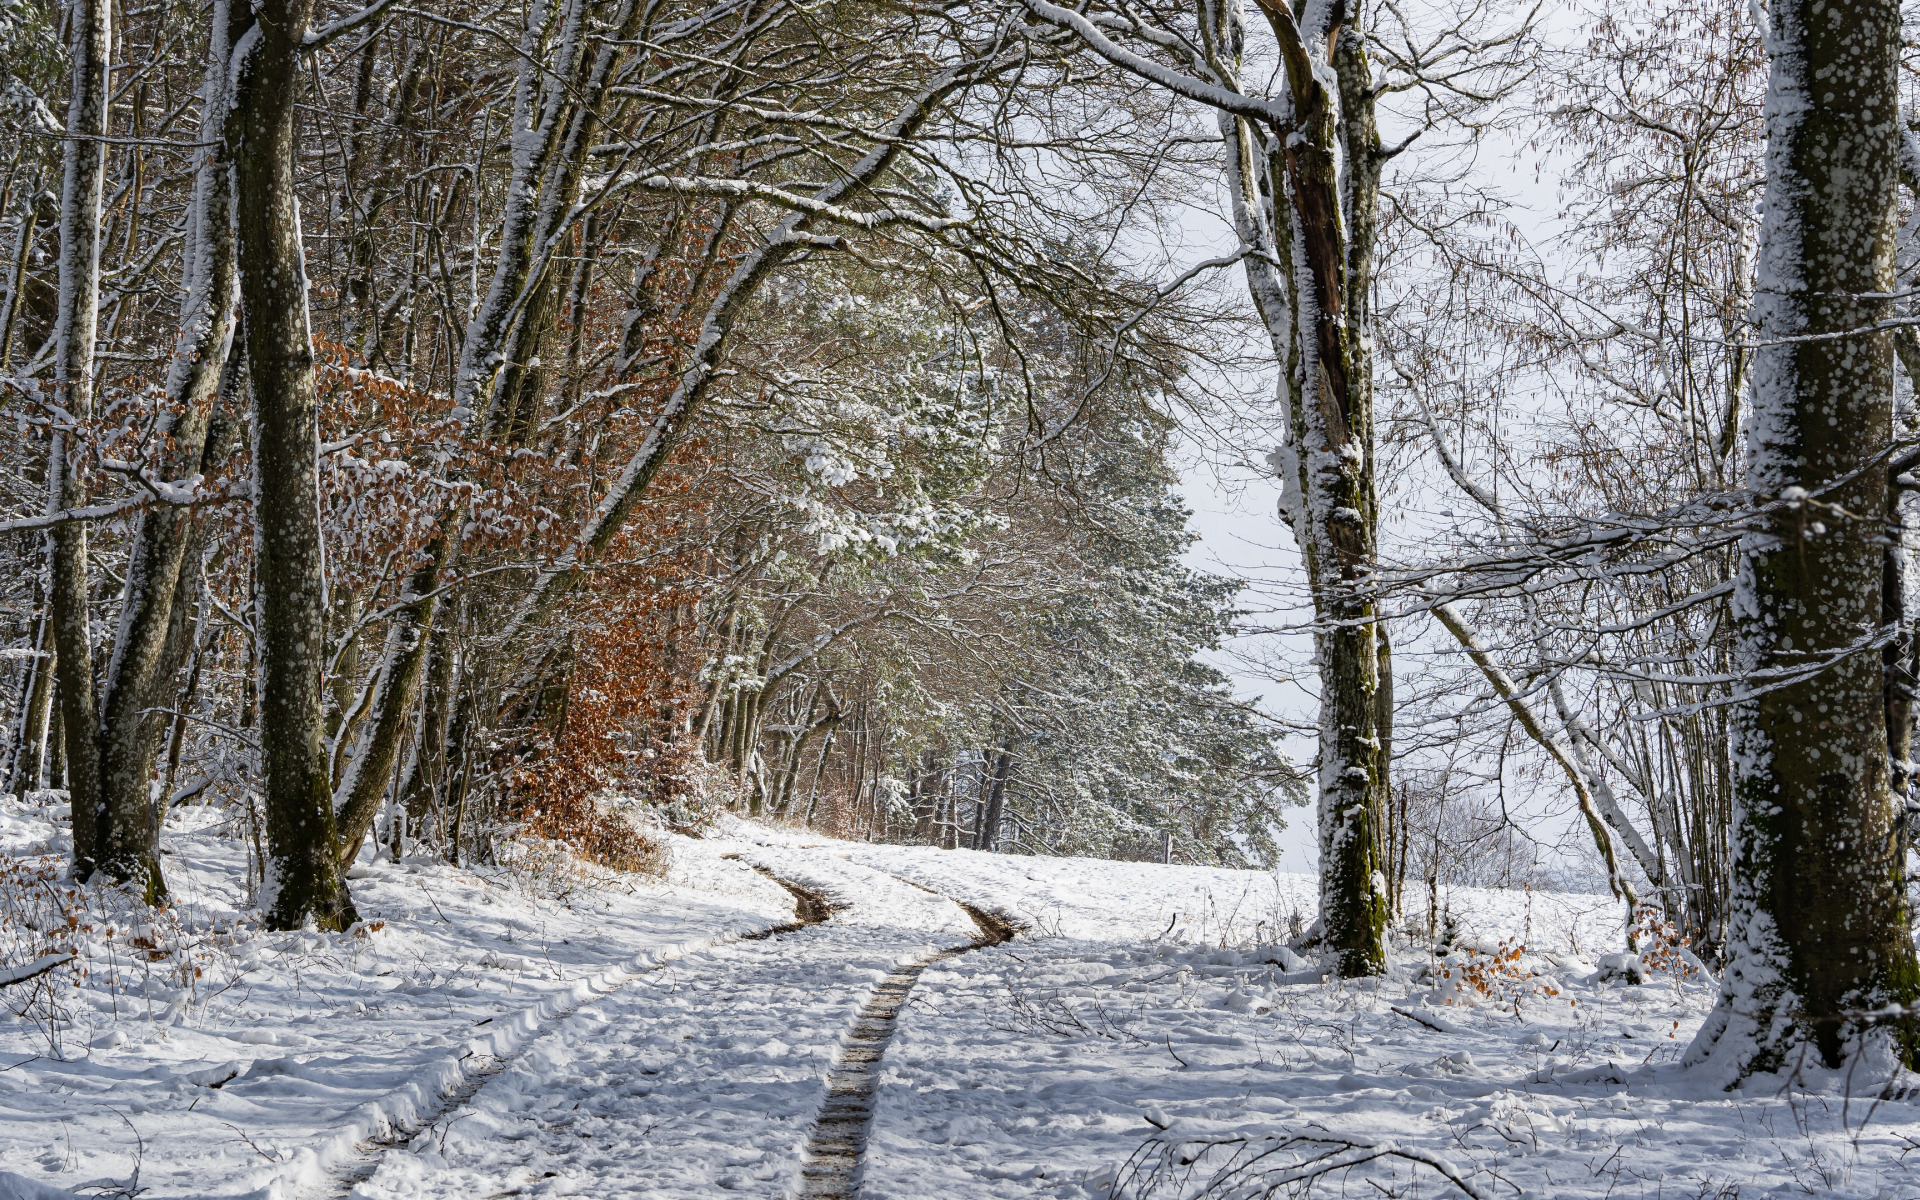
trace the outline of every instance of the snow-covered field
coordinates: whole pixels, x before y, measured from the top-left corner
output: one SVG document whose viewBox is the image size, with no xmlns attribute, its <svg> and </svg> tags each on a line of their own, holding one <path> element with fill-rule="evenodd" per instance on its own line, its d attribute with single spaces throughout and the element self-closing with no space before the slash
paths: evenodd
<svg viewBox="0 0 1920 1200">
<path fill-rule="evenodd" d="M 166 835 L 175 910 L 153 923 L 96 889 L 79 908 L 51 875 L 65 848 L 59 807 L 0 800 L 0 862 L 12 875 L 0 913 L 0 971 L 70 942 L 81 958 L 0 994 L 15 1015 L 0 1016 L 0 1198 L 107 1194 L 186 1197 L 790 1196 L 831 1060 L 857 1011 L 889 968 L 974 941 L 978 928 L 953 899 L 1024 926 L 1019 938 L 936 962 L 919 979 L 886 1051 L 860 1193 L 868 1198 L 1037 1197 L 1254 1196 L 1302 1171 L 1324 1171 L 1314 1195 L 1432 1197 L 1473 1192 L 1486 1197 L 1919 1197 L 1920 1107 L 1862 1078 L 1716 1092 L 1675 1065 L 1712 998 L 1707 980 L 1660 970 L 1643 986 L 1603 978 L 1596 964 L 1620 945 L 1619 910 L 1604 897 L 1457 890 L 1445 899 L 1460 931 L 1450 958 L 1405 946 L 1387 979 L 1340 984 L 1278 946 L 1314 914 L 1309 877 L 847 844 L 742 824 L 703 842 L 676 838 L 666 883 L 609 875 L 546 854 L 478 872 L 424 862 L 362 862 L 352 882 L 364 923 L 354 934 L 265 934 L 244 907 L 244 854 L 202 809 L 177 812 Z M 827 922 L 756 939 L 794 916 L 792 898 L 765 870 L 839 905 Z M 75 916 L 61 940 L 26 936 L 22 921 L 59 924 Z"/>
</svg>

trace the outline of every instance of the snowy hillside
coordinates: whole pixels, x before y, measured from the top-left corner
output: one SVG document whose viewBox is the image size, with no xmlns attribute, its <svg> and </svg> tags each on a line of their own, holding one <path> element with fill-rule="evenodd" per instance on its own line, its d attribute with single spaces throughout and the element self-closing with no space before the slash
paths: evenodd
<svg viewBox="0 0 1920 1200">
<path fill-rule="evenodd" d="M 468 872 L 434 862 L 364 862 L 353 873 L 363 923 L 349 934 L 262 933 L 238 889 L 244 856 L 192 808 L 167 832 L 176 908 L 144 925 L 98 889 L 81 897 L 55 879 L 66 834 L 59 807 L 6 800 L 0 811 L 0 845 L 12 870 L 0 916 L 5 965 L 29 963 L 56 942 L 80 956 L 4 991 L 11 1015 L 0 1019 L 0 1196 L 365 1197 L 814 1195 L 839 1162 L 820 1116 L 862 1045 L 881 1050 L 846 1161 L 862 1197 L 1060 1197 L 1254 1195 L 1290 1176 L 1326 1171 L 1325 1194 L 1532 1196 L 1920 1196 L 1906 1153 L 1920 1136 L 1920 1107 L 1858 1079 L 1820 1077 L 1813 1092 L 1714 1092 L 1673 1065 L 1710 1002 L 1710 984 L 1684 969 L 1655 970 L 1644 986 L 1602 977 L 1597 960 L 1618 948 L 1618 910 L 1605 897 L 1462 891 L 1447 898 L 1460 929 L 1450 958 L 1405 946 L 1384 980 L 1334 982 L 1277 944 L 1314 913 L 1311 879 L 1260 873 L 837 843 L 743 824 L 722 839 L 676 839 L 666 883 L 585 869 L 557 855 Z M 903 1003 L 878 1003 L 903 978 Z"/>
</svg>

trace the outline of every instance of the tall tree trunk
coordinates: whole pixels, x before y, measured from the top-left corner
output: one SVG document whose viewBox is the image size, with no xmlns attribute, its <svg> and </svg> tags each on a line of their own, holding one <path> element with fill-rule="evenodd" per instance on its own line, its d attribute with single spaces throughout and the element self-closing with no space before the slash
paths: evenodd
<svg viewBox="0 0 1920 1200">
<path fill-rule="evenodd" d="M 448 773 L 449 725 L 453 701 L 455 653 L 453 638 L 458 619 L 456 612 L 433 622 L 429 643 L 429 660 L 414 740 L 415 746 L 407 777 L 399 792 L 409 827 L 417 833 L 428 826 L 427 818 L 441 811 Z"/>
<path fill-rule="evenodd" d="M 24 682 L 20 717 L 5 790 L 17 796 L 24 796 L 27 791 L 40 786 L 39 781 L 44 770 L 49 719 L 53 696 L 54 657 L 49 646 L 50 624 L 44 613 L 33 621 L 33 645 L 36 655 L 29 663 L 28 676 Z M 44 606 L 44 595 L 36 584 L 35 593 Z"/>
<path fill-rule="evenodd" d="M 100 226 L 108 124 L 111 23 L 110 0 L 75 0 L 70 10 L 72 71 L 60 219 L 59 285 L 53 375 L 55 401 L 73 421 L 91 416 L 95 386 L 95 343 L 98 325 Z M 83 881 L 93 873 L 102 816 L 88 594 L 89 557 L 86 524 L 74 521 L 55 526 L 50 536 L 50 608 L 73 827 L 73 875 Z M 84 449 L 76 446 L 58 421 L 49 444 L 48 495 L 51 512 L 85 503 Z"/>
<path fill-rule="evenodd" d="M 1346 976 L 1379 974 L 1386 966 L 1385 932 L 1390 910 L 1379 835 L 1390 789 L 1390 687 L 1381 676 L 1390 659 L 1371 587 L 1377 548 L 1369 299 L 1380 155 L 1373 115 L 1372 77 L 1356 15 L 1333 3 L 1309 8 L 1322 24 L 1301 29 L 1284 6 L 1262 1 L 1280 44 L 1291 101 L 1292 127 L 1276 129 L 1277 161 L 1269 160 L 1266 194 L 1290 199 L 1290 211 L 1275 211 L 1267 225 L 1292 242 L 1282 262 L 1294 263 L 1287 280 L 1296 290 L 1288 306 L 1292 441 L 1278 460 L 1292 502 L 1283 508 L 1301 546 L 1315 608 L 1315 642 L 1320 688 L 1319 807 L 1321 941 Z M 1332 92 L 1313 64 L 1331 59 L 1340 90 Z"/>
<path fill-rule="evenodd" d="M 1082 13 L 1044 0 L 1024 0 L 1028 11 L 1127 71 L 1217 111 L 1233 224 L 1246 251 L 1241 258 L 1252 300 L 1270 339 L 1291 436 L 1269 457 L 1283 485 L 1280 509 L 1302 551 L 1315 612 L 1315 645 L 1320 681 L 1319 810 L 1321 865 L 1319 944 L 1333 954 L 1342 975 L 1372 975 L 1384 970 L 1389 898 L 1379 835 L 1390 790 L 1390 653 L 1372 589 L 1377 548 L 1369 306 L 1380 165 L 1386 157 L 1374 125 L 1375 85 L 1356 6 L 1337 0 L 1291 6 L 1282 0 L 1257 0 L 1280 46 L 1279 95 L 1268 95 L 1242 81 L 1245 12 L 1239 1 L 1201 6 L 1200 45 L 1182 57 L 1190 76 L 1121 49 Z"/>
<path fill-rule="evenodd" d="M 911 800 L 910 807 L 915 816 L 914 841 L 919 844 L 936 845 L 942 789 L 945 785 L 945 772 L 937 764 L 934 751 L 930 748 L 922 752 L 920 762 L 919 791 Z"/>
<path fill-rule="evenodd" d="M 949 850 L 958 848 L 958 832 L 957 793 L 950 789 L 946 792 L 941 801 L 939 826 L 940 830 L 940 847 Z"/>
<path fill-rule="evenodd" d="M 153 711 L 164 704 L 185 651 L 176 604 L 186 562 L 197 555 L 202 536 L 200 515 L 187 508 L 160 505 L 144 514 L 136 528 L 119 628 L 102 691 L 99 737 L 101 801 L 105 817 L 96 854 L 101 868 L 117 879 L 142 878 L 151 902 L 165 891 L 158 857 L 159 809 L 150 793 L 165 717 Z M 208 439 L 230 349 L 237 272 L 231 226 L 229 159 L 222 135 L 227 112 L 228 67 L 236 21 L 226 0 L 217 0 L 213 13 L 201 122 L 202 149 L 190 214 L 186 284 L 179 333 L 165 388 L 169 407 L 180 412 L 159 431 L 172 441 L 158 468 L 165 479 L 209 474 Z"/>
<path fill-rule="evenodd" d="M 1881 622 L 1887 486 L 1881 459 L 1892 437 L 1892 347 L 1890 334 L 1854 332 L 1890 316 L 1900 137 L 1897 80 L 1901 12 L 1895 0 L 1777 0 L 1770 8 L 1767 187 L 1759 254 L 1758 341 L 1747 443 L 1746 487 L 1771 501 L 1763 527 L 1744 538 L 1734 606 L 1740 682 L 1734 716 L 1733 875 L 1728 953 L 1719 1002 L 1686 1054 L 1725 1082 L 1795 1066 L 1804 1046 L 1832 1067 L 1874 1045 L 1914 1063 L 1918 1032 L 1912 1017 L 1866 1018 L 1856 1014 L 1920 999 L 1920 974 L 1910 937 L 1894 799 L 1889 788 L 1884 677 L 1873 632 Z"/>
<path fill-rule="evenodd" d="M 229 127 L 245 337 L 252 388 L 256 464 L 257 614 L 267 862 L 260 901 L 270 928 L 299 928 L 310 919 L 323 928 L 343 928 L 355 918 L 337 862 L 337 837 L 323 733 L 326 592 L 317 482 L 317 395 L 307 305 L 307 284 L 294 183 L 296 102 L 300 94 L 300 48 L 311 16 L 312 0 L 263 0 L 254 11 L 255 23 L 236 44 L 235 98 Z"/>
<path fill-rule="evenodd" d="M 987 794 L 991 786 L 990 776 L 983 762 L 974 797 L 971 818 L 971 826 L 967 840 L 967 849 L 980 850 L 985 837 L 984 825 L 987 806 Z"/>
<path fill-rule="evenodd" d="M 342 869 L 350 866 L 377 815 L 403 744 L 403 727 L 411 718 L 434 640 L 432 630 L 437 600 L 431 589 L 448 549 L 444 536 L 430 546 L 427 561 L 409 581 L 405 595 L 407 619 L 393 621 L 378 669 L 373 723 L 362 751 L 353 755 L 334 796 L 339 838 L 338 859 Z"/>
</svg>

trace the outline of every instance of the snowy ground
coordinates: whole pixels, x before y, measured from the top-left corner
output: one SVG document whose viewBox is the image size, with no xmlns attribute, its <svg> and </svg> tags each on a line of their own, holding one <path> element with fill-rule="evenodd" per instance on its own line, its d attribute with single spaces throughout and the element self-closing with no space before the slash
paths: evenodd
<svg viewBox="0 0 1920 1200">
<path fill-rule="evenodd" d="M 239 842 L 219 835 L 217 813 L 185 808 L 170 818 L 163 863 L 177 908 L 158 928 L 129 927 L 126 905 L 96 892 L 78 916 L 84 984 L 70 968 L 2 993 L 10 1012 L 0 1018 L 0 1168 L 70 1190 L 137 1185 L 162 1198 L 321 1190 L 356 1142 L 433 1109 L 441 1094 L 518 1051 L 557 1019 L 651 966 L 792 919 L 792 897 L 753 870 L 692 842 L 681 849 L 672 886 L 593 876 L 559 860 L 476 874 L 429 861 L 359 866 L 351 883 L 364 924 L 354 935 L 266 934 L 244 904 L 245 857 Z M 4 800 L 0 804 L 0 862 L 18 874 L 59 869 L 70 842 L 53 809 Z M 0 960 L 11 965 L 37 956 L 20 929 L 22 916 L 45 921 L 56 887 L 10 888 L 0 918 Z"/>
<path fill-rule="evenodd" d="M 1673 1065 L 1711 1001 L 1709 983 L 1663 971 L 1641 987 L 1593 977 L 1619 938 L 1618 911 L 1602 897 L 1458 891 L 1446 899 L 1462 930 L 1451 960 L 1404 948 L 1389 978 L 1361 985 L 1335 983 L 1276 946 L 1314 913 L 1307 877 L 851 845 L 742 825 L 706 842 L 677 839 L 668 883 L 585 872 L 551 855 L 476 874 L 426 862 L 362 864 L 352 882 L 365 924 L 348 935 L 262 933 L 244 906 L 244 854 L 205 811 L 178 813 L 166 836 L 175 913 L 148 926 L 96 890 L 78 910 L 49 874 L 65 848 L 58 807 L 0 800 L 0 972 L 61 943 L 81 948 L 81 960 L 0 994 L 19 1016 L 0 1016 L 0 1198 L 106 1194 L 189 1197 L 789 1196 L 832 1055 L 860 1006 L 890 968 L 975 939 L 976 926 L 947 896 L 1026 926 L 1017 940 L 944 960 L 922 974 L 886 1054 L 860 1193 L 867 1198 L 1197 1196 L 1222 1166 L 1255 1166 L 1228 1195 L 1254 1195 L 1317 1154 L 1348 1167 L 1319 1181 L 1314 1195 L 1459 1196 L 1447 1172 L 1484 1197 L 1919 1197 L 1920 1104 L 1874 1098 L 1865 1080 L 1712 1092 Z M 793 919 L 792 897 L 755 865 L 841 905 L 828 922 L 767 938 L 744 937 Z M 61 925 L 63 940 L 29 935 L 24 924 Z"/>
<path fill-rule="evenodd" d="M 1348 1144 L 1390 1144 L 1445 1160 L 1486 1197 L 1919 1197 L 1920 1104 L 1883 1102 L 1836 1079 L 1812 1093 L 1766 1085 L 1732 1096 L 1688 1080 L 1674 1065 L 1712 1001 L 1711 986 L 1700 977 L 1659 971 L 1647 985 L 1585 981 L 1619 937 L 1619 910 L 1601 897 L 1456 891 L 1449 903 L 1483 953 L 1456 955 L 1452 979 L 1432 956 L 1404 954 L 1387 980 L 1347 985 L 1278 964 L 1261 936 L 1296 907 L 1311 916 L 1310 879 L 1284 877 L 1264 890 L 1239 873 L 857 846 L 840 852 L 924 884 L 1049 920 L 1067 936 L 1033 937 L 979 951 L 929 971 L 892 1047 L 868 1160 L 866 1198 L 1198 1195 L 1221 1168 L 1258 1157 L 1275 1169 Z M 1325 1180 L 1315 1195 L 1459 1196 L 1431 1165 L 1385 1160 Z M 1105 897 L 1126 897 L 1133 909 L 1100 918 Z M 1245 1172 L 1239 1196 L 1260 1195 L 1261 1172 Z M 1164 1168 L 1209 1144 L 1216 1148 L 1181 1170 Z"/>
</svg>

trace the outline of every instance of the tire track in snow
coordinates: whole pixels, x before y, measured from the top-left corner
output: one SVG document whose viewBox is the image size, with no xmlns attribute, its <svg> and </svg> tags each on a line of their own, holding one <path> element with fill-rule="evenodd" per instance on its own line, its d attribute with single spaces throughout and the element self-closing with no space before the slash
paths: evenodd
<svg viewBox="0 0 1920 1200">
<path fill-rule="evenodd" d="M 829 1072 L 826 1097 L 803 1150 L 797 1195 L 803 1200 L 852 1200 L 858 1193 L 860 1169 L 872 1124 L 873 1105 L 885 1049 L 892 1039 L 900 1012 L 922 973 L 935 963 L 1012 939 L 1018 928 L 1002 917 L 955 900 L 980 929 L 980 936 L 969 944 L 944 950 L 896 968 L 881 982 L 863 1006 L 837 1052 Z"/>
<path fill-rule="evenodd" d="M 755 866 L 795 897 L 796 920 L 755 931 L 695 940 L 662 949 L 579 984 L 569 993 L 550 998 L 513 1018 L 510 1045 L 496 1035 L 494 1052 L 481 1052 L 473 1044 L 454 1066 L 451 1078 L 438 1078 L 425 1090 L 417 1083 L 402 1088 L 403 1096 L 365 1107 L 373 1109 L 318 1152 L 304 1151 L 266 1188 L 267 1194 L 280 1194 L 273 1184 L 291 1191 L 349 1197 L 357 1186 L 373 1176 L 387 1152 L 406 1145 L 423 1130 L 453 1122 L 488 1082 L 503 1072 L 539 1039 L 591 1002 L 602 1000 L 638 979 L 686 957 L 738 941 L 759 941 L 792 934 L 827 921 L 839 907 L 822 895 Z M 341 1168 L 339 1160 L 351 1156 L 356 1160 Z"/>
</svg>

